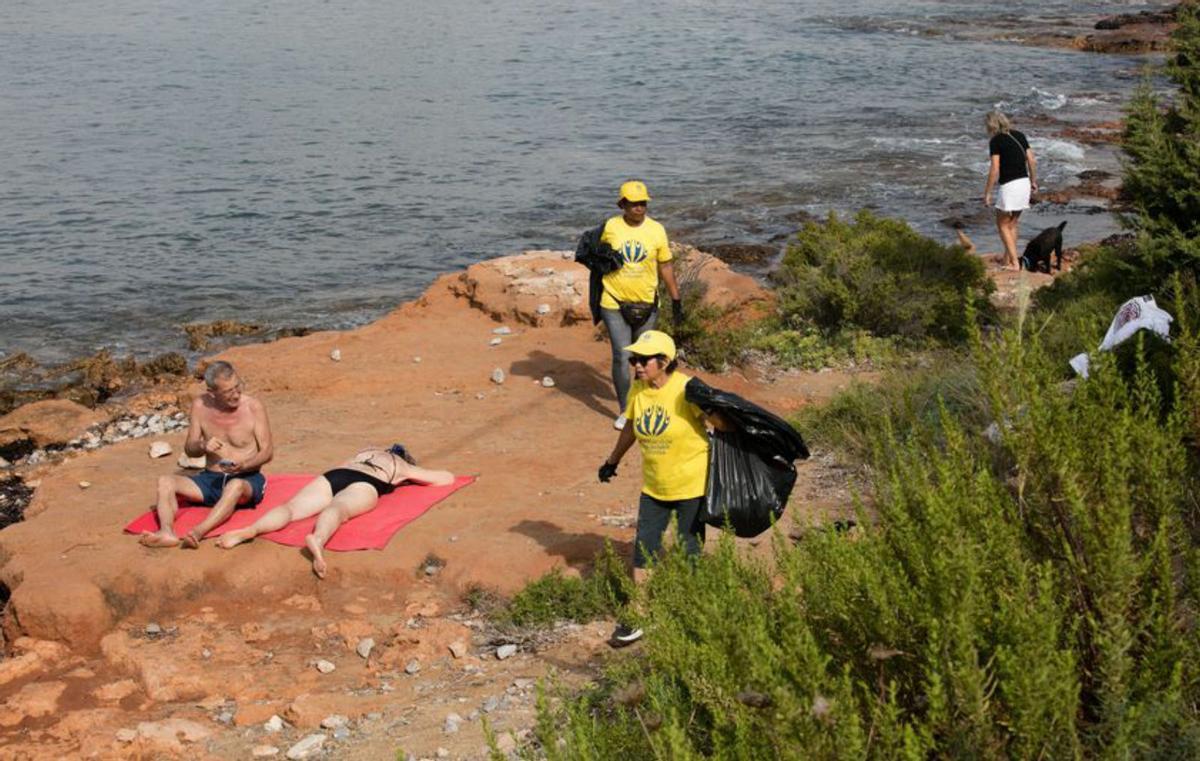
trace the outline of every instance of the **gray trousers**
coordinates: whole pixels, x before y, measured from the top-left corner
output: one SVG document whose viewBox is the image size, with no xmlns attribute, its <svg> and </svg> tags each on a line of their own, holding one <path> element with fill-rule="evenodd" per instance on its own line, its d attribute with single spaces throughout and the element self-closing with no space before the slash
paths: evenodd
<svg viewBox="0 0 1200 761">
<path fill-rule="evenodd" d="M 622 348 L 630 345 L 644 332 L 655 328 L 657 320 L 657 309 L 636 331 L 629 326 L 618 309 L 601 308 L 602 319 L 608 331 L 612 349 L 612 378 L 619 406 L 619 414 L 624 412 L 631 381 L 631 369 L 628 362 L 630 354 Z"/>
</svg>

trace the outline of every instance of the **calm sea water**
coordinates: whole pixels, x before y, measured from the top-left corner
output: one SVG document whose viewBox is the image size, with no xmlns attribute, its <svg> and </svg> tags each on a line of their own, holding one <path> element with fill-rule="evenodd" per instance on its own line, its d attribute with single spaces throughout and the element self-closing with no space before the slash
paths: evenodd
<svg viewBox="0 0 1200 761">
<path fill-rule="evenodd" d="M 608 0 L 602 3 L 501 0 L 259 0 L 253 3 L 183 0 L 5 0 L 0 9 L 0 349 L 54 361 L 107 347 L 144 354 L 183 346 L 181 323 L 229 318 L 275 325 L 348 326 L 367 321 L 422 290 L 438 273 L 529 247 L 572 248 L 579 232 L 613 211 L 615 187 L 629 177 L 645 178 L 654 196 L 652 211 L 676 237 L 693 242 L 767 242 L 794 229 L 799 213 L 874 207 L 947 241 L 951 233 L 937 220 L 976 206 L 987 161 L 981 114 L 997 104 L 1034 123 L 1041 116 L 1082 123 L 1114 118 L 1139 77 L 1141 59 L 1050 50 L 970 38 L 979 25 L 1141 9 L 1143 4 L 1015 0 L 1005 3 L 857 0 Z M 1030 128 L 1046 185 L 1063 184 L 1081 170 L 1116 168 L 1114 153 L 1051 137 Z M 1075 235 L 1100 236 L 1115 228 L 1110 216 L 1073 212 Z M 999 244 L 985 219 L 971 232 L 992 249 Z"/>
</svg>

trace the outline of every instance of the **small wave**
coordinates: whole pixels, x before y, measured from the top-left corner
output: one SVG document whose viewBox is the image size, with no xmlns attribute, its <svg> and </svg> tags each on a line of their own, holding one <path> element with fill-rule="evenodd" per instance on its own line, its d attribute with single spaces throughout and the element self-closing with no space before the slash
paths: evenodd
<svg viewBox="0 0 1200 761">
<path fill-rule="evenodd" d="M 1029 92 L 1012 100 L 1000 100 L 993 105 L 997 110 L 1019 114 L 1025 114 L 1038 111 L 1056 111 L 1067 105 L 1069 99 L 1066 94 L 1045 91 L 1035 86 L 1030 88 Z"/>
<path fill-rule="evenodd" d="M 1083 162 L 1087 151 L 1080 145 L 1067 140 L 1038 138 L 1032 138 L 1030 142 L 1036 153 L 1044 157 L 1066 162 Z"/>
</svg>

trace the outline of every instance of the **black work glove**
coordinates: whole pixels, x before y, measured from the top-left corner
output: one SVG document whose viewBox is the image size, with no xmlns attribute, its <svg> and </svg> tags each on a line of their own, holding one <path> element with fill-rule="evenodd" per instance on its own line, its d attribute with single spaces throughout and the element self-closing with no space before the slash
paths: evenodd
<svg viewBox="0 0 1200 761">
<path fill-rule="evenodd" d="M 598 474 L 599 481 L 605 483 L 609 482 L 617 473 L 617 465 L 606 461 L 599 469 Z"/>
<path fill-rule="evenodd" d="M 681 299 L 674 299 L 672 302 L 672 316 L 673 324 L 677 327 L 683 323 L 684 318 L 683 305 Z"/>
</svg>

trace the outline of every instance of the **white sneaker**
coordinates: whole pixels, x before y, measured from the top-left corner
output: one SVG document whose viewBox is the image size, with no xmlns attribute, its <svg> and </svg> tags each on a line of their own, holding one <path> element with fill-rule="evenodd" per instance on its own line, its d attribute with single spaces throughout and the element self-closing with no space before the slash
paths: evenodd
<svg viewBox="0 0 1200 761">
<path fill-rule="evenodd" d="M 615 419 L 613 423 L 613 427 L 617 430 L 623 430 L 627 422 L 627 418 L 623 413 Z"/>
</svg>

